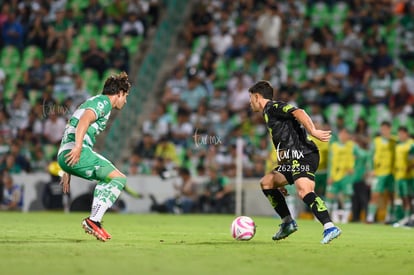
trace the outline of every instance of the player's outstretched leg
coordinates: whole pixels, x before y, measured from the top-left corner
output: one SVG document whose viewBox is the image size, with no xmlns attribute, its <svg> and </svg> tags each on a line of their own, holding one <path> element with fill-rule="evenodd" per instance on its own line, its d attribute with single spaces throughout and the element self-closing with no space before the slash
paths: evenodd
<svg viewBox="0 0 414 275">
<path fill-rule="evenodd" d="M 280 224 L 280 228 L 278 232 L 271 238 L 274 240 L 279 240 L 283 239 L 287 237 L 298 230 L 298 226 L 295 220 L 290 221 L 292 222 L 288 222 Z"/>
</svg>

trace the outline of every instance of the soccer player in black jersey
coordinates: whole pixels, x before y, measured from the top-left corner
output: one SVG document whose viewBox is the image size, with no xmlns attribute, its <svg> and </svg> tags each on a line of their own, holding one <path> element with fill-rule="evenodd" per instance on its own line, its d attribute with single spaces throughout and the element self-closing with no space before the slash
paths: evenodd
<svg viewBox="0 0 414 275">
<path fill-rule="evenodd" d="M 341 230 L 332 223 L 330 216 L 324 202 L 314 191 L 315 185 L 314 174 L 318 167 L 319 163 L 319 153 L 315 144 L 308 138 L 307 133 L 322 141 L 328 142 L 331 136 L 331 132 L 323 130 L 316 129 L 311 119 L 304 110 L 298 108 L 281 101 L 273 101 L 273 93 L 274 89 L 268 81 L 260 81 L 249 88 L 251 109 L 256 112 L 263 112 L 263 116 L 270 134 L 277 153 L 278 161 L 278 165 L 272 172 L 267 174 L 262 178 L 260 183 L 263 192 L 275 210 L 282 219 L 282 223 L 278 232 L 273 236 L 273 240 L 280 240 L 285 238 L 297 230 L 298 226 L 291 216 L 290 212 L 280 188 L 287 184 L 295 184 L 299 197 L 308 205 L 315 216 L 324 226 L 323 238 L 321 243 L 326 244 L 336 238 L 341 234 Z"/>
</svg>

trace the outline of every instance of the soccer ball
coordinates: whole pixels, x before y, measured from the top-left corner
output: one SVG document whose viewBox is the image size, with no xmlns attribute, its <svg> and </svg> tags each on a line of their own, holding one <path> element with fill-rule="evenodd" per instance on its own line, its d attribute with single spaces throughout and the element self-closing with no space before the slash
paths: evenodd
<svg viewBox="0 0 414 275">
<path fill-rule="evenodd" d="M 256 230 L 256 226 L 254 221 L 249 217 L 245 216 L 239 216 L 233 220 L 231 227 L 231 231 L 232 237 L 236 240 L 242 240 L 247 241 L 253 238 L 255 234 Z"/>
</svg>

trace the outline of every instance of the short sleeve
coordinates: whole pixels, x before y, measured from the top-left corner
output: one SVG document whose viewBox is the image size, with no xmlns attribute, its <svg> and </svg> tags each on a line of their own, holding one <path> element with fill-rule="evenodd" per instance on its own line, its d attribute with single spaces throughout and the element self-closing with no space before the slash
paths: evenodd
<svg viewBox="0 0 414 275">
<path fill-rule="evenodd" d="M 93 111 L 95 114 L 97 120 L 105 116 L 110 113 L 111 107 L 111 105 L 107 97 L 99 96 L 100 97 L 95 97 L 87 101 L 84 107 L 85 109 L 89 109 Z"/>
<path fill-rule="evenodd" d="M 291 113 L 299 108 L 285 102 L 278 101 L 273 103 L 272 109 L 271 109 L 273 114 L 280 117 L 292 117 L 293 115 Z"/>
</svg>

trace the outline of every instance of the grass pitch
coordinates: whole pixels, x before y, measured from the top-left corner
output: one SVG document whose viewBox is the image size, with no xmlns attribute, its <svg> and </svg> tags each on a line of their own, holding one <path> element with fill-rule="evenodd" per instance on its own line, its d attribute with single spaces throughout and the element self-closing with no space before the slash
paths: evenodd
<svg viewBox="0 0 414 275">
<path fill-rule="evenodd" d="M 104 227 L 112 234 L 112 240 L 103 243 L 84 233 L 80 225 L 81 220 L 89 214 L 37 213 L 4 213 L 0 214 L 0 274 L 184 274 L 319 274 L 414 274 L 414 231 L 406 228 L 395 228 L 383 225 L 348 224 L 340 226 L 343 231 L 342 236 L 328 245 L 320 244 L 322 228 L 319 223 L 307 220 L 298 220 L 299 230 L 285 240 L 275 242 L 270 239 L 281 221 L 270 217 L 252 217 L 258 226 L 256 236 L 250 241 L 234 241 L 230 235 L 230 225 L 234 217 L 225 215 L 184 215 L 180 216 L 166 215 L 138 215 L 106 214 Z"/>
</svg>

